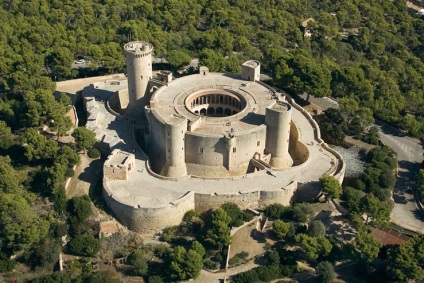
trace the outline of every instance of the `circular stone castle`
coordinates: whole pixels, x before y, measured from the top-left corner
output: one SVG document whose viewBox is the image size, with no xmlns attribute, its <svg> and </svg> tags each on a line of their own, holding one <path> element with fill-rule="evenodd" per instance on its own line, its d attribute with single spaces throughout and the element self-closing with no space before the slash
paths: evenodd
<svg viewBox="0 0 424 283">
<path fill-rule="evenodd" d="M 152 68 L 153 45 L 145 42 L 129 42 L 125 47 L 128 80 L 112 80 L 96 83 L 83 91 L 84 100 L 88 115 L 87 127 L 95 132 L 101 148 L 110 154 L 104 165 L 103 194 L 107 203 L 119 220 L 131 230 L 146 233 L 153 233 L 169 226 L 179 224 L 187 211 L 193 209 L 203 211 L 217 207 L 227 202 L 234 202 L 242 208 L 260 208 L 273 203 L 289 204 L 295 198 L 304 200 L 314 198 L 319 190 L 318 181 L 323 174 L 333 175 L 341 182 L 344 176 L 345 165 L 341 156 L 322 142 L 318 125 L 306 111 L 283 93 L 278 92 L 260 81 L 260 62 L 251 60 L 241 65 L 241 75 L 209 72 L 208 67 L 199 67 L 199 74 L 189 75 L 173 80 L 171 72 L 163 71 L 153 75 Z"/>
</svg>

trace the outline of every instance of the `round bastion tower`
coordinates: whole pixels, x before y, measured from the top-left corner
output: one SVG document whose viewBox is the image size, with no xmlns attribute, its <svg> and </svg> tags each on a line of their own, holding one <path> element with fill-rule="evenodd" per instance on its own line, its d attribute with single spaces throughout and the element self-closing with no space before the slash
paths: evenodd
<svg viewBox="0 0 424 283">
<path fill-rule="evenodd" d="M 275 168 L 282 169 L 291 167 L 293 164 L 293 160 L 288 151 L 289 146 L 290 130 L 292 111 L 292 107 L 287 103 L 281 101 L 277 101 L 274 105 L 266 109 L 265 122 L 267 129 L 265 150 L 272 155 L 271 156 L 270 165 Z"/>
<path fill-rule="evenodd" d="M 140 41 L 128 42 L 124 47 L 126 58 L 126 65 L 128 81 L 128 95 L 129 101 L 126 112 L 127 115 L 135 117 L 144 117 L 144 108 L 149 102 L 150 97 L 149 96 L 148 84 L 152 77 L 152 59 L 153 45 L 149 43 Z"/>
</svg>

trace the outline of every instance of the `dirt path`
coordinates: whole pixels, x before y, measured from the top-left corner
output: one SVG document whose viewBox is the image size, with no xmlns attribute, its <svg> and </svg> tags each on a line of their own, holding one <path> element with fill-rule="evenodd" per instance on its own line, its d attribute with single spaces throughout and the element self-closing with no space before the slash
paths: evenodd
<svg viewBox="0 0 424 283">
<path fill-rule="evenodd" d="M 230 269 L 226 272 L 221 272 L 213 273 L 202 270 L 200 275 L 198 278 L 191 280 L 182 282 L 199 283 L 215 283 L 222 282 L 223 279 L 242 272 L 247 271 L 254 268 L 258 266 L 258 264 L 257 264 L 252 261 L 250 261 L 250 262 L 244 265 L 242 265 L 232 269 Z"/>
<path fill-rule="evenodd" d="M 100 177 L 102 161 L 99 159 L 93 159 L 89 158 L 86 154 L 80 154 L 80 162 L 77 166 L 75 170 L 74 176 L 70 179 L 69 183 L 66 189 L 67 198 L 70 199 L 75 196 L 80 196 L 89 194 L 90 189 L 94 189 L 95 186 Z"/>
<path fill-rule="evenodd" d="M 230 252 L 230 259 L 240 252 L 248 252 L 248 259 L 254 258 L 256 256 L 264 253 L 264 247 L 267 241 L 264 234 L 256 230 L 256 222 L 242 228 L 241 230 L 237 231 L 232 238 L 232 242 Z"/>
</svg>

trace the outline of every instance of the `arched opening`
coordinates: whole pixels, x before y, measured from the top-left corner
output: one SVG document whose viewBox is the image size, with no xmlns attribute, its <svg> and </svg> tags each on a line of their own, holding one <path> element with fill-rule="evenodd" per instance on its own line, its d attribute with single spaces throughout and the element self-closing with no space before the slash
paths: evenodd
<svg viewBox="0 0 424 283">
<path fill-rule="evenodd" d="M 209 107 L 207 110 L 207 114 L 210 115 L 214 115 L 215 113 L 215 109 L 213 107 Z"/>
<path fill-rule="evenodd" d="M 222 107 L 218 107 L 216 110 L 216 115 L 223 115 L 224 113 L 223 108 Z"/>
<path fill-rule="evenodd" d="M 223 90 L 222 93 L 212 93 L 215 91 L 209 91 L 209 90 L 192 94 L 186 98 L 185 102 L 186 108 L 194 114 L 215 117 L 221 117 L 230 116 L 236 114 L 240 112 L 241 108 L 246 106 L 245 99 L 244 101 L 242 97 L 228 91 Z"/>
</svg>

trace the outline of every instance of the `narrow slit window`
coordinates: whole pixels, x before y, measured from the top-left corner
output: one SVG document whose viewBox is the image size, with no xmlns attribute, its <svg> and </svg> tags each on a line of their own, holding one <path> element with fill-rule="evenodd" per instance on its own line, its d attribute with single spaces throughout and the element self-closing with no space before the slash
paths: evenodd
<svg viewBox="0 0 424 283">
<path fill-rule="evenodd" d="M 199 153 L 202 154 L 203 154 L 204 148 L 202 147 L 199 148 Z"/>
<path fill-rule="evenodd" d="M 236 147 L 233 148 L 233 153 L 236 153 Z"/>
</svg>

